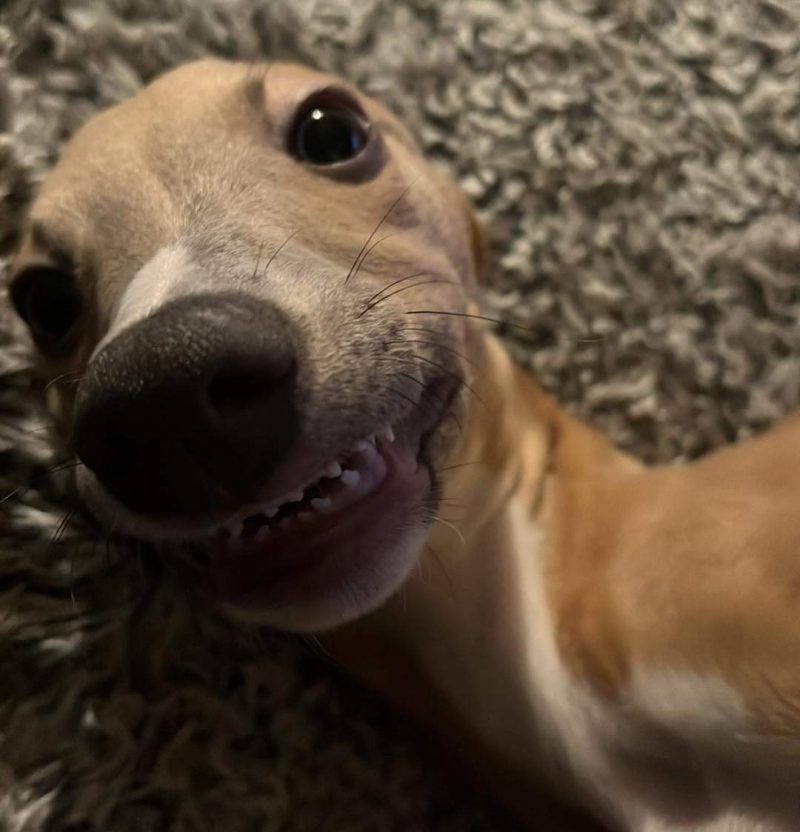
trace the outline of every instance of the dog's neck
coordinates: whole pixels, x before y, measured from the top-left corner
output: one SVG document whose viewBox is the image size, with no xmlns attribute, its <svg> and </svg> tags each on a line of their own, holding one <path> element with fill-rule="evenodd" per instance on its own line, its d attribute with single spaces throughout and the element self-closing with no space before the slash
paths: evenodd
<svg viewBox="0 0 800 832">
<path fill-rule="evenodd" d="M 488 751 L 503 752 L 500 762 L 520 771 L 540 770 L 547 779 L 564 781 L 563 773 L 548 770 L 542 760 L 551 757 L 557 765 L 586 728 L 585 701 L 579 701 L 565 670 L 553 608 L 572 585 L 574 571 L 592 566 L 563 562 L 554 540 L 565 500 L 582 499 L 580 494 L 564 494 L 564 481 L 553 487 L 558 466 L 636 467 L 594 432 L 569 417 L 513 362 L 495 339 L 488 335 L 483 346 L 483 360 L 459 453 L 446 473 L 442 504 L 416 571 L 396 597 L 371 615 L 326 637 L 327 646 L 346 666 L 416 716 L 442 730 L 463 737 L 465 731 Z M 580 481 L 577 470 L 557 473 Z"/>
</svg>

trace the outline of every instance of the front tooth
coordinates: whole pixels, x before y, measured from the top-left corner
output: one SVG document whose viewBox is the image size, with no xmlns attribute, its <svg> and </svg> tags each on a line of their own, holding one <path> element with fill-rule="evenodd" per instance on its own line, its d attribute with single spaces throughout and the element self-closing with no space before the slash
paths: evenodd
<svg viewBox="0 0 800 832">
<path fill-rule="evenodd" d="M 327 513 L 331 510 L 333 503 L 330 498 L 316 498 L 311 500 L 311 505 L 314 510 L 321 513 Z"/>
<path fill-rule="evenodd" d="M 338 478 L 342 473 L 342 466 L 337 462 L 333 462 L 328 468 L 325 473 L 325 476 L 332 479 Z"/>
<path fill-rule="evenodd" d="M 244 523 L 241 521 L 234 521 L 229 523 L 226 528 L 228 529 L 233 539 L 238 539 L 241 535 L 243 531 L 244 527 Z"/>
<path fill-rule="evenodd" d="M 286 502 L 300 502 L 303 497 L 303 489 L 298 489 L 298 490 L 288 495 Z"/>
<path fill-rule="evenodd" d="M 384 436 L 389 443 L 394 442 L 395 436 L 393 429 L 391 425 L 387 425 L 383 432 Z"/>
<path fill-rule="evenodd" d="M 357 452 L 361 452 L 365 451 L 370 447 L 369 440 L 363 439 L 356 444 L 355 449 Z"/>
<path fill-rule="evenodd" d="M 278 506 L 269 506 L 263 510 L 264 516 L 268 519 L 272 518 L 278 514 L 279 508 Z"/>
<path fill-rule="evenodd" d="M 341 478 L 342 482 L 348 487 L 355 487 L 359 483 L 361 476 L 357 470 L 348 469 L 342 472 Z"/>
</svg>

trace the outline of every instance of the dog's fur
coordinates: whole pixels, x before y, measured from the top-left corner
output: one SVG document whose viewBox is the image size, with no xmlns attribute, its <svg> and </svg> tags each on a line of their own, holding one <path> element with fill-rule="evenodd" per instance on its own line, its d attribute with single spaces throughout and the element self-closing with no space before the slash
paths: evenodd
<svg viewBox="0 0 800 832">
<path fill-rule="evenodd" d="M 720 830 L 800 827 L 800 637 L 797 633 L 800 524 L 800 418 L 792 418 L 765 436 L 719 452 L 695 464 L 648 470 L 565 413 L 518 368 L 475 316 L 475 286 L 487 262 L 480 232 L 465 199 L 448 179 L 421 158 L 409 134 L 379 105 L 351 91 L 380 137 L 370 159 L 344 178 L 309 170 L 285 155 L 284 138 L 298 106 L 311 92 L 343 82 L 296 66 L 249 67 L 207 61 L 177 70 L 91 122 L 73 138 L 34 204 L 12 273 L 40 264 L 69 263 L 91 303 L 69 350 L 43 357 L 50 377 L 49 405 L 68 441 L 76 387 L 71 381 L 110 343 L 176 297 L 233 289 L 272 302 L 295 323 L 304 345 L 305 455 L 318 461 L 390 418 L 397 401 L 384 389 L 397 381 L 397 360 L 423 382 L 433 364 L 465 382 L 428 448 L 439 515 L 415 505 L 405 534 L 391 538 L 371 570 L 302 603 L 275 595 L 246 610 L 246 616 L 287 629 L 323 631 L 326 649 L 361 677 L 460 746 L 532 828 L 556 828 L 555 814 L 542 821 L 538 783 L 615 829 L 654 830 L 712 824 Z M 167 521 L 138 515 L 113 499 L 89 471 L 80 472 L 82 495 L 97 514 L 130 535 L 159 540 L 196 534 L 225 515 Z M 415 271 L 434 276 L 369 308 L 370 299 L 393 281 Z M 351 266 L 378 223 L 382 230 L 353 277 Z M 564 812 L 562 829 L 581 829 L 578 817 Z"/>
</svg>

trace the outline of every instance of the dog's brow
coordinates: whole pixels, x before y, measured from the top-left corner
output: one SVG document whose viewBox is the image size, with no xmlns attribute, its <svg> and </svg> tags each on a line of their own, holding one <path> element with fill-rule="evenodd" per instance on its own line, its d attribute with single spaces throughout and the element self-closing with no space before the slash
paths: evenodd
<svg viewBox="0 0 800 832">
<path fill-rule="evenodd" d="M 33 247 L 60 268 L 67 270 L 71 269 L 74 265 L 72 257 L 69 253 L 69 246 L 65 241 L 55 230 L 39 221 L 35 221 L 31 224 L 30 236 Z"/>
<path fill-rule="evenodd" d="M 260 72 L 254 72 L 258 68 L 258 64 L 253 64 L 248 68 L 244 83 L 244 97 L 250 106 L 259 111 L 263 110 L 266 81 L 270 70 L 272 66 L 272 62 L 261 66 Z"/>
</svg>

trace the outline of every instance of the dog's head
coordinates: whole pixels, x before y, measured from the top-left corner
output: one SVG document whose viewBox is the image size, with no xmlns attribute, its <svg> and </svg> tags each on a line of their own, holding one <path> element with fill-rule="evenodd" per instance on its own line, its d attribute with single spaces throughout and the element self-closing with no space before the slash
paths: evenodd
<svg viewBox="0 0 800 832">
<path fill-rule="evenodd" d="M 410 136 L 389 112 L 336 78 L 286 64 L 257 68 L 209 61 L 186 66 L 159 79 L 133 99 L 95 118 L 71 140 L 31 210 L 26 234 L 12 267 L 11 298 L 33 334 L 50 377 L 48 403 L 82 463 L 77 475 L 83 499 L 102 520 L 124 534 L 155 541 L 171 540 L 195 554 L 203 584 L 229 606 L 275 625 L 296 629 L 324 628 L 364 613 L 393 593 L 413 566 L 437 498 L 438 470 L 455 445 L 471 346 L 465 317 L 481 256 L 480 239 L 466 201 L 450 181 L 422 159 Z"/>
</svg>

